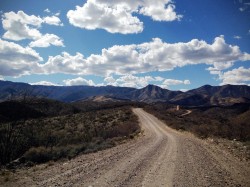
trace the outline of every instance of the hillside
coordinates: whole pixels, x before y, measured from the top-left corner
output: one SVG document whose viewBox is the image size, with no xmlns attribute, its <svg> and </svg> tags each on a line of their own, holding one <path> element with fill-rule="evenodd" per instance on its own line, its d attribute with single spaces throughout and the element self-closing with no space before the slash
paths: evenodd
<svg viewBox="0 0 250 187">
<path fill-rule="evenodd" d="M 36 98 L 37 99 L 29 99 L 25 101 L 21 100 L 12 100 L 1 102 L 0 103 L 0 122 L 5 122 L 17 120 L 22 120 L 33 119 L 37 118 L 48 117 L 73 114 L 80 112 L 80 109 L 75 106 L 71 104 L 63 103 L 62 102 L 53 100 Z"/>
<path fill-rule="evenodd" d="M 137 122 L 137 118 L 132 112 L 131 108 L 127 103 L 121 102 L 107 102 L 101 103 L 98 101 L 94 101 L 70 103 L 64 103 L 57 101 L 45 99 L 30 99 L 24 100 L 13 100 L 0 102 L 0 168 L 12 161 L 19 158 L 18 163 L 11 164 L 7 167 L 15 167 L 19 165 L 25 165 L 30 161 L 37 163 L 64 158 L 71 158 L 81 153 L 88 153 L 114 146 L 125 140 L 133 137 L 140 132 L 140 128 Z"/>
<path fill-rule="evenodd" d="M 182 93 L 181 91 L 172 91 L 165 89 L 163 89 L 157 86 L 153 85 L 149 85 L 141 89 L 136 90 L 131 92 L 131 98 L 138 101 L 151 103 L 154 102 L 165 102 L 170 100 L 176 96 Z"/>
<path fill-rule="evenodd" d="M 98 87 L 90 86 L 49 86 L 31 85 L 24 83 L 16 83 L 8 81 L 0 81 L 0 101 L 16 98 L 22 98 L 24 95 L 29 96 L 34 96 L 47 97 L 47 98 L 61 101 L 66 102 L 71 102 L 80 100 L 88 98 L 94 96 L 110 96 L 119 98 L 124 99 L 130 99 L 128 93 L 135 90 L 134 88 L 119 87 L 107 86 Z"/>
<path fill-rule="evenodd" d="M 140 89 L 124 87 L 104 86 L 99 87 L 89 86 L 45 86 L 31 85 L 23 83 L 16 83 L 8 81 L 0 81 L 0 101 L 4 101 L 12 99 L 24 99 L 27 97 L 43 97 L 64 102 L 72 102 L 85 100 L 106 101 L 130 101 L 135 101 L 151 103 L 158 102 L 164 102 L 187 106 L 199 106 L 222 105 L 231 105 L 237 103 L 250 103 L 250 87 L 245 85 L 233 85 L 215 86 L 205 85 L 199 88 L 187 91 L 188 92 L 174 91 L 163 89 L 154 85 L 149 85 Z"/>
<path fill-rule="evenodd" d="M 171 103 L 188 106 L 217 105 L 231 105 L 237 103 L 249 103 L 250 99 L 250 87 L 245 85 L 232 85 L 216 86 L 204 85 L 202 87 L 185 92 L 178 95 L 174 98 L 170 100 Z"/>
<path fill-rule="evenodd" d="M 149 112 L 165 122 L 171 127 L 178 130 L 182 130 L 189 131 L 198 136 L 202 138 L 215 137 L 219 137 L 234 140 L 232 139 L 236 139 L 242 141 L 250 141 L 250 126 L 249 122 L 250 118 L 250 103 L 242 103 L 236 104 L 229 106 L 213 106 L 191 107 L 183 107 L 178 111 L 176 111 L 176 107 L 172 105 L 167 105 L 163 103 L 156 103 L 156 104 L 144 106 L 145 110 Z M 187 110 L 192 111 L 187 115 L 181 115 L 186 113 Z"/>
</svg>

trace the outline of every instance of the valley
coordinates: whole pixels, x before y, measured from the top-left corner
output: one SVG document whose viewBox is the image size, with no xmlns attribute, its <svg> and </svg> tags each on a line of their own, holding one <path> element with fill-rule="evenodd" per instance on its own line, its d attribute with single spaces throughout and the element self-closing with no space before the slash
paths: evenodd
<svg viewBox="0 0 250 187">
<path fill-rule="evenodd" d="M 225 187 L 250 187 L 250 16 L 250 0 L 205 0 L 199 1 L 151 0 L 70 0 L 66 1 L 0 0 L 0 167 L 0 187 Z"/>
<path fill-rule="evenodd" d="M 83 101 L 92 101 L 101 97 L 107 101 L 117 101 L 115 102 L 124 101 L 131 101 L 149 103 L 153 103 L 160 102 L 185 106 L 206 106 L 227 105 L 231 105 L 237 103 L 250 103 L 250 87 L 245 85 L 229 85 L 217 86 L 205 85 L 195 89 L 190 90 L 186 92 L 168 90 L 154 85 L 150 85 L 139 89 L 127 87 L 103 86 L 95 87 L 97 86 L 51 86 L 31 85 L 24 83 L 19 83 L 7 81 L 0 81 L 0 101 L 3 101 L 17 99 L 24 99 L 28 97 L 41 97 L 68 103 Z"/>
<path fill-rule="evenodd" d="M 248 186 L 250 182 L 248 178 L 250 153 L 250 118 L 249 87 L 228 85 L 214 87 L 206 85 L 186 92 L 172 91 L 151 85 L 141 89 L 108 86 L 104 87 L 79 86 L 75 87 L 45 86 L 33 86 L 26 84 L 0 81 L 0 99 L 0 144 L 2 152 L 0 152 L 1 163 L 0 174 L 0 186 Z"/>
</svg>

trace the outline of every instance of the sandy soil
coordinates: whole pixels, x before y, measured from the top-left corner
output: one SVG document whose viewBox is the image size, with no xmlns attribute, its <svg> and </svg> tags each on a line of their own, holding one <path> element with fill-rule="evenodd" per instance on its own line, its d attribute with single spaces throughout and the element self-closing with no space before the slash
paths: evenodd
<svg viewBox="0 0 250 187">
<path fill-rule="evenodd" d="M 134 112 L 138 115 L 143 132 L 138 138 L 110 149 L 86 155 L 83 155 L 69 161 L 39 165 L 26 170 L 18 170 L 12 175 L 10 180 L 0 185 L 1 186 L 84 186 L 88 187 L 133 186 L 147 186 L 151 187 L 164 186 L 200 186 L 250 186 L 250 179 L 249 175 L 250 171 L 249 162 L 239 160 L 226 151 L 219 148 L 214 145 L 202 140 L 196 138 L 186 133 L 180 133 L 169 128 L 162 122 L 153 116 L 140 109 L 134 109 Z"/>
</svg>

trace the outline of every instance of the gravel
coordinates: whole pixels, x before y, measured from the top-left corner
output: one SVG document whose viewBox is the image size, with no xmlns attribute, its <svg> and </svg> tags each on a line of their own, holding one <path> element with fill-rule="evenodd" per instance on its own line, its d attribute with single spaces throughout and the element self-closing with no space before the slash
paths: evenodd
<svg viewBox="0 0 250 187">
<path fill-rule="evenodd" d="M 250 171 L 249 162 L 238 159 L 229 152 L 215 145 L 199 139 L 187 133 L 182 133 L 171 129 L 152 115 L 140 109 L 134 109 L 134 113 L 138 115 L 143 132 L 138 138 L 106 150 L 79 156 L 71 160 L 58 162 L 49 165 L 45 164 L 35 166 L 27 170 L 21 169 L 11 174 L 11 179 L 0 184 L 0 186 L 91 186 L 95 187 L 126 186 L 147 186 L 151 187 L 164 186 L 200 186 L 250 186 L 250 179 L 249 175 Z"/>
</svg>

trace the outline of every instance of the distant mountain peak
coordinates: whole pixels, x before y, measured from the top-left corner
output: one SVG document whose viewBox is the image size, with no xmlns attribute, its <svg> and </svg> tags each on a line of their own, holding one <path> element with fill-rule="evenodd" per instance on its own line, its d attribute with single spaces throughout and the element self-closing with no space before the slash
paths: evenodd
<svg viewBox="0 0 250 187">
<path fill-rule="evenodd" d="M 250 87 L 245 85 L 229 85 L 217 86 L 205 85 L 200 87 L 196 89 L 190 90 L 186 92 L 168 90 L 155 85 L 150 84 L 145 87 L 140 89 L 124 87 L 106 86 L 97 87 L 93 86 L 62 86 L 58 87 L 46 86 L 40 86 L 38 85 L 34 86 L 24 83 L 18 83 L 7 81 L 0 81 L 0 101 L 4 101 L 15 98 L 20 98 L 24 94 L 37 94 L 38 96 L 45 97 L 52 99 L 66 102 L 70 102 L 87 99 L 93 97 L 95 101 L 109 101 L 111 96 L 112 99 L 125 100 L 129 100 L 145 102 L 169 102 L 174 104 L 183 105 L 193 106 L 204 105 L 216 105 L 231 104 L 235 102 L 240 102 L 249 101 L 250 97 Z"/>
<path fill-rule="evenodd" d="M 209 88 L 214 87 L 208 84 L 205 85 L 201 86 L 201 88 Z"/>
<path fill-rule="evenodd" d="M 155 90 L 159 90 L 157 91 L 162 90 L 166 90 L 168 89 L 164 89 L 156 85 L 150 84 L 149 84 L 145 87 L 140 89 L 145 90 L 152 90 L 150 91 Z"/>
<path fill-rule="evenodd" d="M 161 88 L 158 86 L 153 84 L 149 84 L 145 87 L 158 87 Z"/>
</svg>

